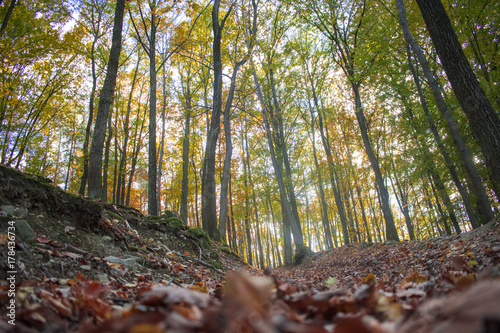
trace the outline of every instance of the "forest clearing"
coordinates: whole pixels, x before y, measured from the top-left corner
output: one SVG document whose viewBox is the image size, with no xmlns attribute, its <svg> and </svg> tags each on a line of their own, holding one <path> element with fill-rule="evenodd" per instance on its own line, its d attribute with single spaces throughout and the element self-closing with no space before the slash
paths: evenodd
<svg viewBox="0 0 500 333">
<path fill-rule="evenodd" d="M 0 330 L 38 332 L 178 332 L 495 332 L 500 331 L 499 300 L 500 133 L 500 2 L 488 0 L 279 0 L 0 0 L 0 247 L 2 251 Z"/>
</svg>

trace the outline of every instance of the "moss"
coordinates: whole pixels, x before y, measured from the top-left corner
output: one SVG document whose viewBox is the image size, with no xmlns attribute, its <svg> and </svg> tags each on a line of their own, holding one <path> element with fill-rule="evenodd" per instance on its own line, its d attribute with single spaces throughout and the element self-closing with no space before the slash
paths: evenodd
<svg viewBox="0 0 500 333">
<path fill-rule="evenodd" d="M 124 218 L 121 216 L 111 211 L 106 211 L 106 215 L 107 213 L 112 219 L 116 219 L 122 221 L 124 221 Z"/>
<path fill-rule="evenodd" d="M 210 249 L 211 245 L 211 240 L 209 236 L 206 231 L 201 228 L 197 227 L 193 227 L 195 228 L 189 228 L 187 232 L 189 236 L 198 240 L 200 244 L 201 247 L 205 249 Z"/>
<path fill-rule="evenodd" d="M 171 217 L 167 219 L 168 224 L 170 227 L 184 229 L 185 225 L 183 221 L 180 219 L 175 217 Z"/>
<path fill-rule="evenodd" d="M 222 263 L 218 262 L 213 262 L 213 266 L 219 269 L 222 269 Z"/>
<path fill-rule="evenodd" d="M 309 247 L 308 247 L 304 245 L 300 246 L 297 246 L 293 260 L 294 265 L 298 265 L 304 262 L 305 258 L 309 256 L 312 252 Z"/>
</svg>

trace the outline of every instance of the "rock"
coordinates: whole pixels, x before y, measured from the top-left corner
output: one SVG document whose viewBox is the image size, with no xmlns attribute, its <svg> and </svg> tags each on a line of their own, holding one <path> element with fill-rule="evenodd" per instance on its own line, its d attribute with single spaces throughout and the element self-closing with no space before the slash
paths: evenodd
<svg viewBox="0 0 500 333">
<path fill-rule="evenodd" d="M 16 236 L 17 236 L 25 240 L 30 240 L 34 241 L 36 238 L 36 234 L 27 222 L 26 220 L 16 220 L 15 222 L 16 232 Z"/>
<path fill-rule="evenodd" d="M 104 241 L 110 241 L 113 239 L 109 236 L 103 236 L 102 239 Z"/>
<path fill-rule="evenodd" d="M 0 211 L 4 213 L 5 215 L 3 216 L 14 216 L 15 212 L 15 207 L 13 206 L 0 206 Z"/>
<path fill-rule="evenodd" d="M 92 269 L 92 267 L 88 265 L 82 265 L 79 267 L 83 270 L 87 271 L 91 271 Z"/>
<path fill-rule="evenodd" d="M 14 212 L 15 216 L 22 219 L 27 217 L 28 215 L 28 209 L 23 207 L 16 207 Z"/>
<path fill-rule="evenodd" d="M 110 282 L 107 275 L 103 273 L 99 273 L 101 274 L 96 274 L 96 279 L 101 282 L 105 283 L 109 283 Z"/>
<path fill-rule="evenodd" d="M 28 209 L 23 207 L 17 207 L 9 205 L 3 205 L 5 206 L 0 206 L 0 216 L 4 216 L 15 217 L 23 219 L 27 217 L 28 213 Z"/>
<path fill-rule="evenodd" d="M 138 257 L 133 257 L 125 259 L 124 258 L 120 258 L 113 256 L 109 256 L 104 258 L 103 259 L 111 263 L 114 263 L 121 264 L 126 268 L 130 270 L 135 271 L 137 267 L 138 265 L 139 267 L 138 261 L 142 259 Z"/>
</svg>

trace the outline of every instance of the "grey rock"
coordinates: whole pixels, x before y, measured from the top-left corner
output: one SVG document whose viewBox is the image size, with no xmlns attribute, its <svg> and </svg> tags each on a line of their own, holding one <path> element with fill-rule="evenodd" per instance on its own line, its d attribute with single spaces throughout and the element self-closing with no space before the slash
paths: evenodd
<svg viewBox="0 0 500 333">
<path fill-rule="evenodd" d="M 14 213 L 16 217 L 23 219 L 27 217 L 28 215 L 28 209 L 23 207 L 16 207 Z"/>
<path fill-rule="evenodd" d="M 107 275 L 108 274 L 101 273 L 100 274 L 96 274 L 96 279 L 101 282 L 105 283 L 109 283 L 110 281 Z"/>
<path fill-rule="evenodd" d="M 34 241 L 36 238 L 36 234 L 27 222 L 26 220 L 17 220 L 15 221 L 16 235 L 24 240 L 30 240 Z"/>
<path fill-rule="evenodd" d="M 92 269 L 92 267 L 88 265 L 82 265 L 79 267 L 83 270 L 87 271 L 91 271 Z"/>
<path fill-rule="evenodd" d="M 0 206 L 0 211 L 7 215 L 4 216 L 14 216 L 15 212 L 15 207 L 13 206 L 6 205 L 4 206 Z"/>
<path fill-rule="evenodd" d="M 102 258 L 105 260 L 111 263 L 123 264 L 124 267 L 130 270 L 135 271 L 139 265 L 138 262 L 142 258 L 136 257 L 126 258 L 126 259 L 113 256 L 109 256 Z"/>
</svg>

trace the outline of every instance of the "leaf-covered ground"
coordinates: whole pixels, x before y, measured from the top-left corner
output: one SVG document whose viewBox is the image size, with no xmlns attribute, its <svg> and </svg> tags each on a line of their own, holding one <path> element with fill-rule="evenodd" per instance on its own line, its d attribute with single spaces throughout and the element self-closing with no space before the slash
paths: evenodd
<svg viewBox="0 0 500 333">
<path fill-rule="evenodd" d="M 373 244 L 355 244 L 310 255 L 300 266 L 260 270 L 248 266 L 221 244 L 207 241 L 198 231 L 181 226 L 171 215 L 152 220 L 131 209 L 102 204 L 92 212 L 101 210 L 99 221 L 89 220 L 93 228 L 78 228 L 78 219 L 71 219 L 70 209 L 79 209 L 75 216 L 81 217 L 87 204 L 77 197 L 78 204 L 73 204 L 66 194 L 43 185 L 43 193 L 28 198 L 23 190 L 24 181 L 18 180 L 12 193 L 2 191 L 0 205 L 15 205 L 18 212 L 29 211 L 23 218 L 36 232 L 31 240 L 15 239 L 16 284 L 10 284 L 7 263 L 10 244 L 6 227 L 13 218 L 0 210 L 0 274 L 0 332 L 106 332 L 149 333 L 172 332 L 286 332 L 290 333 L 313 332 L 472 332 L 485 333 L 500 332 L 500 225 L 497 221 L 466 234 L 412 242 Z M 14 317 L 8 308 L 15 299 L 15 325 L 8 324 Z M 53 201 L 70 207 L 54 207 L 47 213 L 47 208 Z M 31 192 L 36 183 L 30 181 L 28 185 Z M 5 186 L 0 178 L 0 191 Z M 15 289 L 15 298 L 10 295 Z"/>
</svg>

